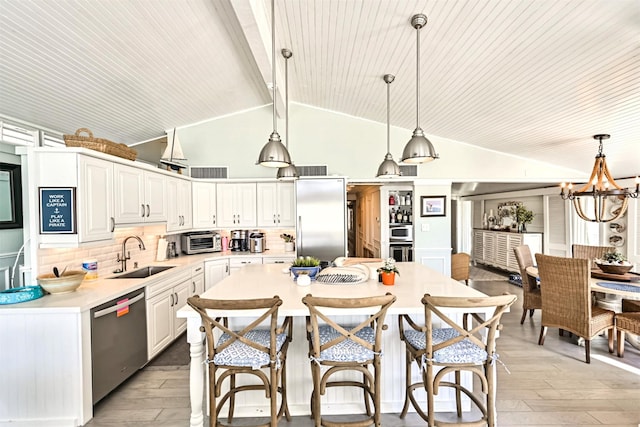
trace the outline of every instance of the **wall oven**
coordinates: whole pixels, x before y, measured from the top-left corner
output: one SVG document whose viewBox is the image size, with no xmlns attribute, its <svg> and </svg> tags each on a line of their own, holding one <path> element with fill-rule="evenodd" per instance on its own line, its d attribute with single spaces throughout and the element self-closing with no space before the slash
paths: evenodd
<svg viewBox="0 0 640 427">
<path fill-rule="evenodd" d="M 390 225 L 389 234 L 389 242 L 400 242 L 409 243 L 413 242 L 413 225 Z"/>
<path fill-rule="evenodd" d="M 412 244 L 390 244 L 389 257 L 393 258 L 397 262 L 413 262 L 413 248 Z"/>
</svg>

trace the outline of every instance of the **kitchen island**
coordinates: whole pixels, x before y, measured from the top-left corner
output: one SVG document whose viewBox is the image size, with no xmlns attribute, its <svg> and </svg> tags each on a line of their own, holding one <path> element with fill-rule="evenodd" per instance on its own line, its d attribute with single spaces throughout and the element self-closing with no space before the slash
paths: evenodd
<svg viewBox="0 0 640 427">
<path fill-rule="evenodd" d="M 381 389 L 382 411 L 386 413 L 400 412 L 404 401 L 404 374 L 405 352 L 399 337 L 397 315 L 406 313 L 411 314 L 418 320 L 423 318 L 424 309 L 420 299 L 426 293 L 438 296 L 481 297 L 486 295 L 418 263 L 397 263 L 400 273 L 393 286 L 385 286 L 375 280 L 371 280 L 358 284 L 326 284 L 315 282 L 308 286 L 298 286 L 289 275 L 288 270 L 281 265 L 250 265 L 223 280 L 200 296 L 204 298 L 226 299 L 267 298 L 277 295 L 284 301 L 278 314 L 294 317 L 294 337 L 289 349 L 287 360 L 288 404 L 292 415 L 308 415 L 312 383 L 307 353 L 308 349 L 303 318 L 309 313 L 300 300 L 309 293 L 321 297 L 356 298 L 379 295 L 390 292 L 397 297 L 396 302 L 389 308 L 386 323 L 390 328 L 383 333 L 382 385 Z M 201 318 L 190 306 L 179 309 L 176 316 L 187 319 L 187 339 L 190 344 L 191 363 L 190 368 L 191 427 L 202 426 L 204 421 L 203 404 L 205 385 L 205 374 L 203 334 L 200 330 Z M 358 413 L 362 412 L 362 393 L 354 390 L 328 390 L 323 403 L 323 414 L 343 414 Z M 269 412 L 267 399 L 262 395 L 254 394 L 236 402 L 236 416 L 260 417 Z M 437 397 L 436 410 L 449 411 L 455 408 L 453 397 L 445 388 Z M 338 320 L 348 323 L 355 322 L 364 311 Z M 420 376 L 416 370 L 413 380 L 418 381 Z M 216 314 L 221 315 L 234 314 L 221 312 Z M 239 323 L 243 319 L 231 319 Z"/>
</svg>

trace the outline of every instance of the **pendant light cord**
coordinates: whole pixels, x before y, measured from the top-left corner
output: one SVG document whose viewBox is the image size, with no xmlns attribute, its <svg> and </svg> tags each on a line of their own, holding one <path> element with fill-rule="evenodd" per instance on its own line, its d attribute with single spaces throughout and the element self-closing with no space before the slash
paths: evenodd
<svg viewBox="0 0 640 427">
<path fill-rule="evenodd" d="M 291 56 L 287 56 L 288 53 L 283 50 L 283 54 L 285 58 L 285 127 L 285 146 L 288 151 L 289 129 L 289 108 L 288 85 L 288 61 Z"/>
<path fill-rule="evenodd" d="M 417 39 L 416 60 L 416 81 L 417 85 L 416 94 L 416 128 L 419 128 L 420 103 L 420 33 L 421 25 L 417 25 L 416 28 Z"/>
<path fill-rule="evenodd" d="M 387 81 L 385 80 L 387 84 L 387 153 L 390 153 L 390 85 L 391 81 Z"/>
<path fill-rule="evenodd" d="M 272 29 L 272 62 L 273 96 L 273 125 L 274 133 L 277 133 L 277 122 L 276 99 L 276 76 L 275 47 L 275 0 L 271 0 L 271 9 L 272 14 L 271 19 Z"/>
</svg>

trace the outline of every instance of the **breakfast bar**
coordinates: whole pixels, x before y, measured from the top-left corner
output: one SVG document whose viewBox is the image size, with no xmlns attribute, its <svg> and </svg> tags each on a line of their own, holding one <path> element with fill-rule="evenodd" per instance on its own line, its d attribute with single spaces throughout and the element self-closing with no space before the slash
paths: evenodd
<svg viewBox="0 0 640 427">
<path fill-rule="evenodd" d="M 250 265 L 226 278 L 204 293 L 200 297 L 221 299 L 269 298 L 277 295 L 284 300 L 278 315 L 294 317 L 294 336 L 287 359 L 288 403 L 292 415 L 310 414 L 309 401 L 312 385 L 304 326 L 304 317 L 309 313 L 301 301 L 306 294 L 323 297 L 344 298 L 357 298 L 380 295 L 390 292 L 398 298 L 389 309 L 385 323 L 389 326 L 383 336 L 382 412 L 401 412 L 404 396 L 404 348 L 399 338 L 397 315 L 408 313 L 421 320 L 424 311 L 421 299 L 425 293 L 437 296 L 472 297 L 482 297 L 486 295 L 423 265 L 416 263 L 397 263 L 399 273 L 393 286 L 386 286 L 376 280 L 370 280 L 356 284 L 328 284 L 313 282 L 308 286 L 298 286 L 290 275 L 287 268 L 280 265 Z M 177 317 L 187 319 L 187 339 L 190 344 L 191 365 L 190 372 L 191 426 L 202 426 L 204 421 L 203 402 L 205 386 L 204 335 L 200 330 L 201 317 L 188 305 L 177 311 Z M 323 409 L 323 413 L 333 414 L 358 413 L 362 411 L 362 394 L 357 392 L 343 392 L 338 394 L 329 389 L 327 396 L 327 407 Z M 260 417 L 268 412 L 268 402 L 261 396 L 241 402 L 236 402 L 236 416 Z M 455 410 L 453 395 L 447 394 L 448 390 L 442 390 L 436 402 L 436 410 L 443 411 Z M 362 313 L 355 313 L 347 318 L 339 318 L 341 322 L 354 322 Z M 419 372 L 414 372 L 415 380 L 420 380 Z M 218 312 L 223 316 L 231 313 Z"/>
</svg>

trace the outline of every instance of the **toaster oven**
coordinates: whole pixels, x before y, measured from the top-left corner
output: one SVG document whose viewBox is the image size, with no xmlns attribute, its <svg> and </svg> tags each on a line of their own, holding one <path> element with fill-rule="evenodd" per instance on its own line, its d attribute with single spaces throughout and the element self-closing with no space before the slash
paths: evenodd
<svg viewBox="0 0 640 427">
<path fill-rule="evenodd" d="M 190 233 L 181 234 L 181 249 L 184 254 L 194 254 L 210 252 L 220 252 L 222 249 L 221 237 L 219 233 L 213 232 L 194 232 Z"/>
</svg>

